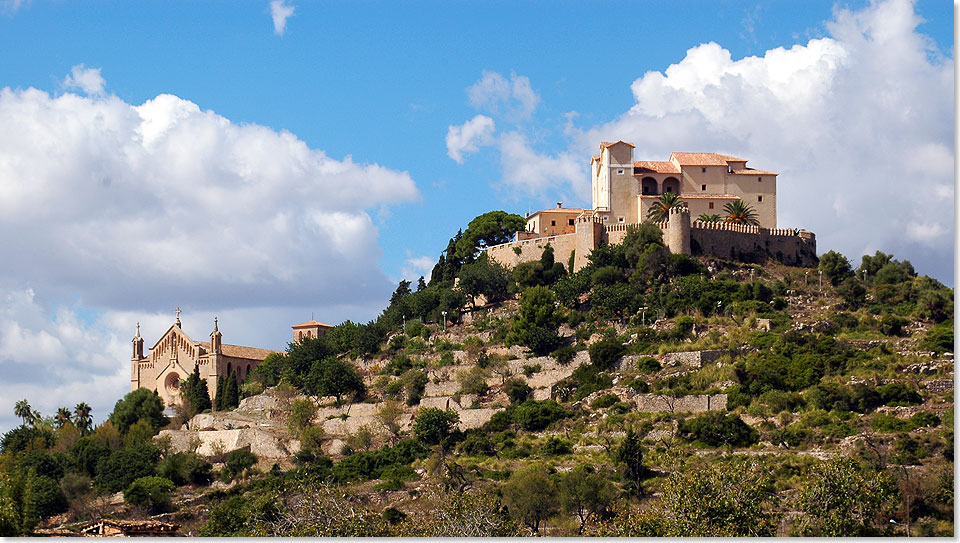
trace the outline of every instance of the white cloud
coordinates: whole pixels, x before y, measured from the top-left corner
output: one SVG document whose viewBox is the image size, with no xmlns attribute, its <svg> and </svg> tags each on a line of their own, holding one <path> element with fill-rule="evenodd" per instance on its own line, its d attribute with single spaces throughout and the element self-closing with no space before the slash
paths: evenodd
<svg viewBox="0 0 960 543">
<path fill-rule="evenodd" d="M 282 36 L 284 33 L 287 19 L 294 14 L 295 8 L 293 5 L 287 5 L 285 0 L 272 0 L 270 3 L 270 8 L 275 34 Z"/>
<path fill-rule="evenodd" d="M 479 81 L 467 89 L 468 98 L 473 107 L 495 114 L 502 112 L 514 120 L 522 120 L 530 117 L 539 103 L 540 98 L 532 88 L 529 78 L 511 72 L 509 79 L 499 73 L 484 70 Z"/>
<path fill-rule="evenodd" d="M 503 172 L 502 182 L 517 192 L 532 194 L 542 194 L 548 191 L 555 191 L 570 187 L 581 198 L 589 197 L 590 192 L 589 169 L 576 153 L 562 152 L 552 155 L 538 153 L 533 149 L 524 135 L 516 131 L 511 131 L 500 136 L 499 147 Z"/>
<path fill-rule="evenodd" d="M 30 277 L 39 293 L 79 296 L 84 304 L 100 307 L 145 308 L 189 300 L 197 307 L 300 304 L 305 297 L 331 304 L 359 302 L 356 292 L 373 292 L 389 282 L 378 267 L 377 231 L 366 209 L 420 199 L 411 176 L 376 164 L 357 164 L 349 157 L 336 161 L 292 135 L 256 125 L 239 125 L 176 96 L 161 95 L 137 107 L 111 96 L 94 100 L 70 94 L 54 97 L 35 89 L 0 89 L 0 174 L 0 258 L 10 262 L 0 270 L 0 287 L 19 284 L 19 278 Z"/>
<path fill-rule="evenodd" d="M 474 118 L 459 126 L 449 126 L 446 141 L 448 155 L 459 164 L 463 164 L 463 154 L 478 151 L 480 146 L 490 145 L 494 142 L 495 122 L 490 118 L 483 115 L 476 115 Z"/>
<path fill-rule="evenodd" d="M 428 282 L 433 268 L 436 263 L 436 259 L 429 256 L 424 256 L 414 257 L 410 256 L 405 260 L 401 270 L 402 278 L 413 283 L 413 288 L 416 288 L 416 282 L 422 275 Z"/>
<path fill-rule="evenodd" d="M 599 141 L 627 140 L 637 144 L 636 159 L 664 160 L 671 151 L 714 151 L 750 158 L 749 166 L 778 171 L 778 223 L 786 227 L 802 227 L 817 232 L 820 251 L 835 249 L 858 261 L 862 247 L 874 246 L 912 260 L 921 271 L 945 278 L 953 275 L 953 122 L 954 62 L 938 51 L 932 41 L 915 30 L 920 21 L 909 0 L 875 2 L 859 11 L 839 10 L 827 25 L 829 37 L 767 51 L 764 55 L 734 60 L 725 48 L 713 42 L 691 48 L 682 60 L 661 72 L 647 72 L 631 85 L 636 104 L 614 122 L 584 130 L 571 148 L 596 147 Z"/>
<path fill-rule="evenodd" d="M 85 68 L 84 64 L 80 64 L 72 67 L 71 74 L 67 75 L 61 85 L 66 89 L 79 89 L 89 96 L 98 96 L 104 94 L 105 81 L 101 74 L 101 68 Z"/>
</svg>

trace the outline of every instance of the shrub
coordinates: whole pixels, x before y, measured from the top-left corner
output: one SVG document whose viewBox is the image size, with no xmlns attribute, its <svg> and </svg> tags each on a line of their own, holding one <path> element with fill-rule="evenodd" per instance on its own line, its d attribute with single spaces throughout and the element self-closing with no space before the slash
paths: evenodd
<svg viewBox="0 0 960 543">
<path fill-rule="evenodd" d="M 589 347 L 589 351 L 591 362 L 594 366 L 601 370 L 607 370 L 611 369 L 625 352 L 625 348 L 620 340 L 615 337 L 610 337 L 598 341 Z"/>
<path fill-rule="evenodd" d="M 157 466 L 157 475 L 171 481 L 177 486 L 182 486 L 187 484 L 206 485 L 212 481 L 211 464 L 195 453 L 189 452 L 181 452 L 166 456 Z"/>
<path fill-rule="evenodd" d="M 567 411 L 554 400 L 547 400 L 541 401 L 527 400 L 515 408 L 513 415 L 514 422 L 524 429 L 530 431 L 539 431 L 544 429 L 554 422 L 567 416 Z"/>
<path fill-rule="evenodd" d="M 700 442 L 708 446 L 715 447 L 726 445 L 734 447 L 743 447 L 755 444 L 759 441 L 758 431 L 747 425 L 738 415 L 725 415 L 721 412 L 709 412 L 709 413 L 683 421 L 679 426 L 680 433 L 691 441 Z"/>
<path fill-rule="evenodd" d="M 522 367 L 522 373 L 528 378 L 542 370 L 542 366 L 539 364 L 524 364 Z"/>
<path fill-rule="evenodd" d="M 441 410 L 438 408 L 427 408 L 420 411 L 417 415 L 414 421 L 413 430 L 414 436 L 421 442 L 428 445 L 442 445 L 450 435 L 458 422 L 459 424 L 459 416 L 454 410 Z"/>
<path fill-rule="evenodd" d="M 69 510 L 69 504 L 60 486 L 56 480 L 45 476 L 37 475 L 27 478 L 27 487 L 24 492 L 23 498 L 24 502 L 24 516 L 36 515 L 36 519 L 43 519 Z"/>
<path fill-rule="evenodd" d="M 551 355 L 551 356 L 557 360 L 558 364 L 565 366 L 571 362 L 576 355 L 577 350 L 571 346 L 564 346 L 555 350 Z M 575 312 L 573 313 L 579 314 L 579 312 Z"/>
<path fill-rule="evenodd" d="M 526 400 L 532 391 L 531 387 L 522 379 L 517 377 L 508 379 L 503 383 L 503 390 L 510 400 L 511 404 L 520 403 Z"/>
<path fill-rule="evenodd" d="M 117 492 L 122 491 L 126 488 L 135 480 L 141 477 L 155 475 L 155 463 L 159 456 L 159 451 L 151 445 L 143 444 L 132 447 L 119 449 L 100 459 L 97 466 L 97 475 L 95 479 L 95 485 L 100 491 Z"/>
<path fill-rule="evenodd" d="M 411 369 L 404 374 L 401 380 L 402 381 L 406 404 L 408 406 L 412 406 L 419 403 L 425 391 L 425 387 L 429 380 L 427 374 L 421 370 Z"/>
<path fill-rule="evenodd" d="M 230 479 L 234 478 L 241 475 L 247 470 L 257 463 L 257 458 L 248 448 L 241 448 L 229 452 L 226 457 L 225 466 L 225 472 Z"/>
<path fill-rule="evenodd" d="M 591 406 L 595 409 L 601 409 L 606 408 L 611 406 L 619 401 L 619 398 L 616 394 L 608 393 L 598 397 L 592 402 Z"/>
<path fill-rule="evenodd" d="M 549 436 L 540 447 L 540 453 L 545 456 L 557 456 L 572 453 L 572 446 L 569 441 L 556 436 Z"/>
<path fill-rule="evenodd" d="M 662 369 L 662 365 L 653 357 L 647 356 L 648 357 L 643 357 L 638 360 L 636 365 L 638 372 L 645 374 L 650 374 L 658 372 Z"/>
<path fill-rule="evenodd" d="M 136 479 L 124 492 L 124 500 L 129 503 L 149 509 L 152 513 L 161 512 L 169 508 L 171 503 L 170 498 L 171 492 L 175 490 L 176 486 L 172 481 L 163 477 L 151 476 Z"/>
<path fill-rule="evenodd" d="M 315 404 L 310 399 L 301 398 L 293 401 L 291 405 L 291 411 L 287 421 L 287 425 L 292 435 L 299 435 L 304 429 L 310 425 L 311 421 L 317 410 Z"/>
<path fill-rule="evenodd" d="M 457 379 L 460 385 L 460 392 L 464 394 L 477 394 L 481 395 L 486 393 L 488 389 L 486 381 L 486 374 L 482 368 L 475 366 L 469 369 L 461 370 L 457 373 Z"/>
<path fill-rule="evenodd" d="M 495 451 L 493 444 L 489 436 L 485 432 L 469 431 L 466 435 L 465 439 L 459 444 L 459 452 L 464 455 L 477 456 L 477 455 L 488 456 L 493 455 Z"/>
<path fill-rule="evenodd" d="M 883 404 L 891 406 L 899 406 L 916 405 L 921 404 L 923 400 L 919 393 L 909 388 L 902 383 L 890 383 L 877 388 L 877 391 Z"/>
</svg>

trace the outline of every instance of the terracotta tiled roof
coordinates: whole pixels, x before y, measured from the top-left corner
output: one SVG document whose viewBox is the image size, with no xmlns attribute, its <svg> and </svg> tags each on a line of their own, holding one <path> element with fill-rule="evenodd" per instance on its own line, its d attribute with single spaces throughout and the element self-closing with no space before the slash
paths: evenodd
<svg viewBox="0 0 960 543">
<path fill-rule="evenodd" d="M 572 212 L 580 213 L 585 210 L 582 208 L 551 208 L 537 211 L 532 213 L 529 217 L 539 214 L 550 213 L 574 213 Z"/>
<path fill-rule="evenodd" d="M 732 173 L 736 175 L 779 175 L 776 173 L 762 170 L 758 170 L 750 168 L 746 168 L 744 169 L 734 169 Z"/>
<path fill-rule="evenodd" d="M 635 161 L 634 164 L 635 169 L 639 168 L 643 171 L 639 173 L 673 173 L 677 174 L 681 172 L 674 163 L 667 161 Z"/>
<path fill-rule="evenodd" d="M 256 360 L 264 360 L 269 354 L 281 352 L 272 350 L 225 344 L 221 344 L 221 353 L 226 356 Z M 211 351 L 210 342 L 200 342 L 200 345 L 205 348 L 208 352 Z"/>
<path fill-rule="evenodd" d="M 327 324 L 323 323 L 313 320 L 292 326 L 293 329 L 304 327 L 314 327 L 318 326 L 330 328 L 334 326 Z"/>
<path fill-rule="evenodd" d="M 703 166 L 726 166 L 728 162 L 746 162 L 746 159 L 739 158 L 715 153 L 697 153 L 675 152 L 671 154 L 671 159 L 675 159 L 680 165 Z"/>
<path fill-rule="evenodd" d="M 603 148 L 609 147 L 618 144 L 622 144 L 620 143 L 627 145 L 632 148 L 636 148 L 634 147 L 636 146 L 631 143 L 622 141 L 623 140 L 619 140 L 616 142 L 601 142 L 600 147 Z"/>
</svg>

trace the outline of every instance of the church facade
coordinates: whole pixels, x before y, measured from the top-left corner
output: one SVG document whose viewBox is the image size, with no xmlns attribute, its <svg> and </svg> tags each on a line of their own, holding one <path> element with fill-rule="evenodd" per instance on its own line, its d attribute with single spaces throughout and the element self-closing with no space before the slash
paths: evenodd
<svg viewBox="0 0 960 543">
<path fill-rule="evenodd" d="M 223 344 L 216 317 L 209 342 L 195 341 L 182 330 L 178 308 L 175 322 L 148 351 L 144 353 L 144 340 L 140 335 L 139 322 L 136 335 L 132 341 L 131 374 L 131 389 L 144 388 L 157 391 L 167 407 L 179 403 L 180 381 L 184 380 L 198 367 L 200 377 L 206 380 L 211 398 L 215 397 L 218 377 L 232 375 L 240 383 L 269 355 L 278 351 L 227 344 Z"/>
</svg>

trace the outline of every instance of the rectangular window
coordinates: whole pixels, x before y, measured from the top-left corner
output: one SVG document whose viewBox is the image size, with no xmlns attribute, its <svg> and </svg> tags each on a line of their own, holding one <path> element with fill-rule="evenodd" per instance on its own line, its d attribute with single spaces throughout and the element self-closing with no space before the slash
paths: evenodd
<svg viewBox="0 0 960 543">
<path fill-rule="evenodd" d="M 556 221 L 554 220 L 551 221 L 551 226 L 556 226 Z"/>
<path fill-rule="evenodd" d="M 762 177 L 758 177 L 758 182 L 762 182 Z"/>
<path fill-rule="evenodd" d="M 714 209 L 714 204 L 713 202 L 709 202 L 708 207 L 708 209 Z"/>
<path fill-rule="evenodd" d="M 704 168 L 706 167 L 702 168 L 702 173 L 706 173 L 706 168 Z"/>
<path fill-rule="evenodd" d="M 760 202 L 764 201 L 762 200 L 763 196 L 762 195 L 758 195 L 757 197 L 757 201 Z"/>
<path fill-rule="evenodd" d="M 622 169 L 618 169 L 617 173 L 618 175 L 622 175 L 624 174 L 624 170 Z"/>
<path fill-rule="evenodd" d="M 625 221 L 624 217 L 618 217 L 618 223 L 624 223 Z"/>
<path fill-rule="evenodd" d="M 706 191 L 707 189 L 707 185 L 703 184 L 705 185 L 701 185 L 701 189 L 702 191 Z"/>
<path fill-rule="evenodd" d="M 574 226 L 575 222 L 574 223 L 574 219 L 568 219 L 568 225 L 570 226 Z"/>
</svg>

